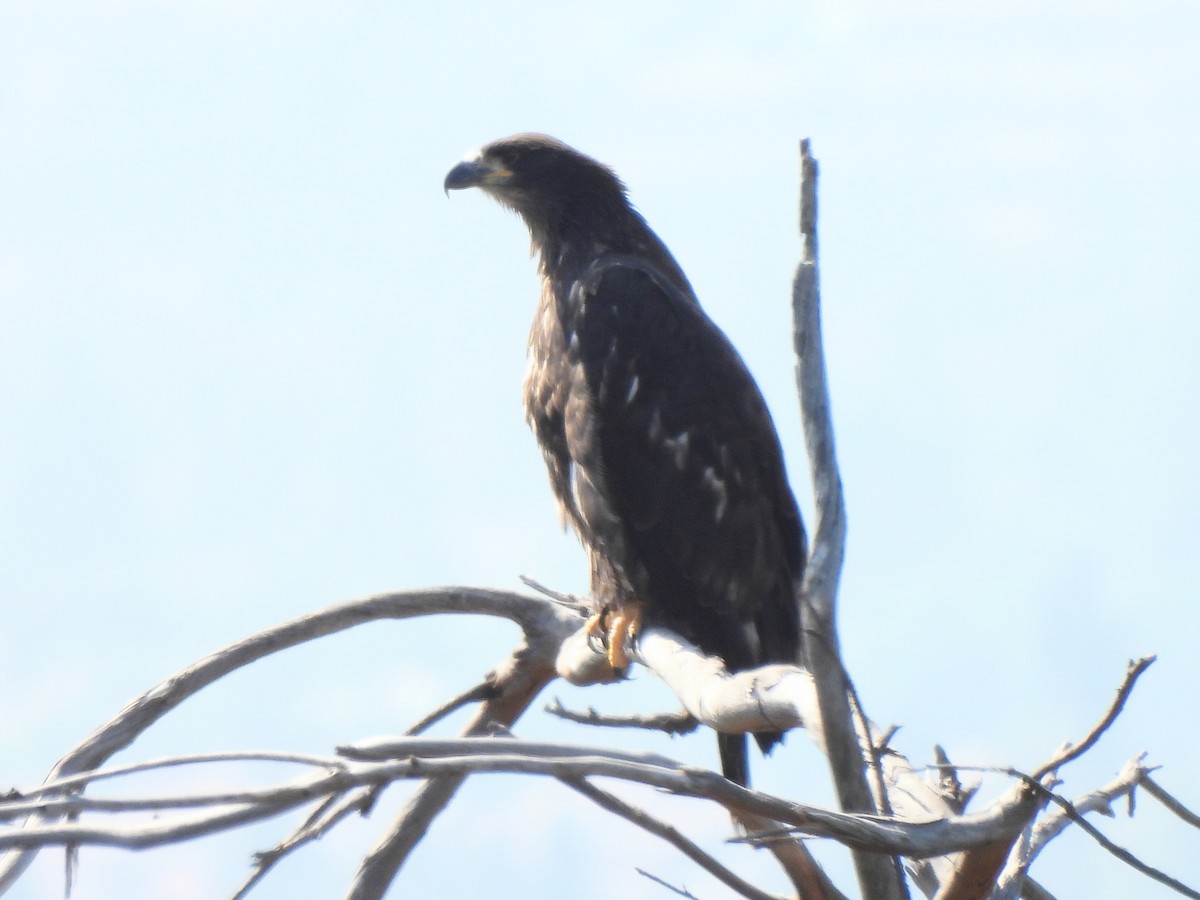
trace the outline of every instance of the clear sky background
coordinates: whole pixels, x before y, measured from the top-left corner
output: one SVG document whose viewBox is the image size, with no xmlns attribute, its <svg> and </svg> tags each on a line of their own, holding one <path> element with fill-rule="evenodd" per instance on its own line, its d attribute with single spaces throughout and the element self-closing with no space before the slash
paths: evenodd
<svg viewBox="0 0 1200 900">
<path fill-rule="evenodd" d="M 0 3 L 0 789 L 33 785 L 63 752 L 145 689 L 213 649 L 274 623 L 375 591 L 453 583 L 515 588 L 522 572 L 566 591 L 585 587 L 583 556 L 559 529 L 539 455 L 522 419 L 519 388 L 537 281 L 521 223 L 477 193 L 443 197 L 442 176 L 469 148 L 517 130 L 545 130 L 614 166 L 759 379 L 778 421 L 803 509 L 812 510 L 792 382 L 788 290 L 796 259 L 797 139 L 809 135 L 822 166 L 820 218 L 825 334 L 850 527 L 840 618 L 846 658 L 873 719 L 903 725 L 895 744 L 918 763 L 940 742 L 958 763 L 1030 768 L 1096 721 L 1133 656 L 1159 653 L 1122 718 L 1091 755 L 1064 771 L 1068 795 L 1100 785 L 1141 749 L 1183 800 L 1200 807 L 1195 768 L 1200 519 L 1196 271 L 1200 200 L 1200 4 L 1181 2 L 881 2 L 406 4 L 233 0 Z M 452 620 L 370 626 L 285 654 L 219 683 L 170 716 L 118 760 L 204 750 L 270 748 L 328 752 L 335 744 L 400 730 L 506 657 L 517 635 L 506 623 Z M 726 894 L 688 862 L 553 784 L 513 777 L 470 782 L 401 876 L 397 897 L 668 897 L 632 870 L 637 865 L 708 900 Z M 291 828 L 286 820 L 154 853 L 84 850 L 75 899 L 225 897 L 240 883 L 253 851 L 270 847 Z M 279 867 L 260 897 L 338 897 L 405 791 Z M 1058 897 L 1168 897 L 1077 832 L 1053 845 L 1034 872 Z M 1154 865 L 1198 884 L 1196 840 L 1144 798 L 1136 817 L 1099 824 Z M 831 803 L 823 763 L 800 732 L 769 761 L 753 760 L 756 783 L 801 800 Z M 551 721 L 537 709 L 519 724 L 520 735 L 647 746 L 712 767 L 713 739 L 615 736 Z M 672 709 L 671 698 L 644 672 L 622 687 L 545 694 L 614 711 Z M 634 792 L 640 802 L 681 815 L 692 835 L 715 845 L 728 827 L 723 815 Z M 61 854 L 43 855 L 11 897 L 59 896 Z M 765 855 L 733 847 L 724 857 L 782 890 Z M 837 849 L 820 851 L 840 876 L 848 868 Z"/>
</svg>

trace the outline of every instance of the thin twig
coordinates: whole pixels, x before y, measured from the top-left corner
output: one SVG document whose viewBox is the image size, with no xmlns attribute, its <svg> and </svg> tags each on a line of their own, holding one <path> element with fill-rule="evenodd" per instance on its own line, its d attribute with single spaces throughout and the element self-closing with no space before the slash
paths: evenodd
<svg viewBox="0 0 1200 900">
<path fill-rule="evenodd" d="M 865 713 L 859 694 L 848 672 L 843 667 L 843 677 L 851 702 L 851 709 L 862 737 L 862 742 L 868 753 L 872 778 L 872 786 L 875 796 L 875 809 L 883 815 L 892 815 L 893 811 L 887 793 L 882 761 L 883 756 L 892 737 L 899 728 L 893 725 L 877 743 L 872 732 L 872 725 Z"/>
<path fill-rule="evenodd" d="M 413 793 L 387 832 L 364 859 L 346 895 L 345 900 L 382 900 L 400 868 L 423 838 L 432 822 L 449 803 L 469 773 L 462 771 L 427 780 Z M 519 647 L 510 658 L 493 672 L 490 678 L 497 692 L 482 704 L 463 732 L 467 735 L 486 734 L 495 723 L 510 728 L 526 710 L 538 694 L 555 676 L 552 660 L 546 661 L 533 654 L 528 647 Z M 497 740 L 497 744 L 509 744 L 507 740 Z"/>
<path fill-rule="evenodd" d="M 297 836 L 307 833 L 331 808 L 336 806 L 344 794 L 333 794 L 317 807 L 294 833 L 271 850 L 255 853 L 255 868 L 243 883 L 232 896 L 232 900 L 242 900 L 249 892 L 291 848 L 302 843 Z"/>
<path fill-rule="evenodd" d="M 996 900 L 1012 900 L 1017 897 L 1022 880 L 1035 859 L 1046 846 L 1074 821 L 1087 814 L 1097 812 L 1111 816 L 1111 805 L 1118 798 L 1132 794 L 1148 770 L 1143 764 L 1144 754 L 1140 754 L 1127 762 L 1116 779 L 1108 785 L 1079 797 L 1070 803 L 1070 809 L 1062 808 L 1049 813 L 1027 831 L 1009 857 L 997 883 L 998 888 Z M 1052 792 L 1045 776 L 1040 783 L 1049 796 Z"/>
<path fill-rule="evenodd" d="M 579 712 L 564 707 L 556 696 L 543 710 L 549 714 L 579 724 L 618 728 L 630 728 L 659 731 L 672 735 L 686 734 L 695 731 L 700 724 L 697 718 L 685 710 L 675 713 L 621 716 L 601 713 L 589 706 L 586 712 Z"/>
<path fill-rule="evenodd" d="M 654 882 L 676 894 L 689 900 L 699 900 L 691 892 L 684 888 L 680 888 L 669 883 L 657 876 L 639 867 L 635 867 L 635 871 L 640 875 Z"/>
<path fill-rule="evenodd" d="M 49 797 L 66 792 L 74 792 L 90 784 L 128 775 L 175 767 L 230 762 L 275 762 L 333 769 L 344 769 L 346 763 L 339 757 L 281 751 L 224 751 L 211 753 L 179 755 L 90 771 L 82 774 L 56 779 L 18 795 L 15 801 L 0 801 L 0 817 L 7 817 L 10 810 L 18 810 L 23 814 L 31 811 L 27 807 L 38 798 Z M 39 799 L 35 805 L 40 809 L 44 804 Z"/>
<path fill-rule="evenodd" d="M 788 839 L 772 840 L 765 847 L 773 854 L 790 879 L 797 892 L 797 900 L 849 900 L 831 880 L 809 850 L 804 836 L 791 835 Z M 752 833 L 766 832 L 778 826 L 778 822 L 740 811 L 736 816 L 737 820 L 746 831 Z M 728 842 L 737 843 L 737 837 Z"/>
<path fill-rule="evenodd" d="M 590 614 L 592 607 L 585 599 L 569 593 L 557 591 L 546 586 L 532 578 L 524 575 L 519 575 L 520 580 L 528 587 L 555 602 L 585 617 Z"/>
<path fill-rule="evenodd" d="M 1143 862 L 1132 853 L 1114 842 L 1084 818 L 1069 800 L 1038 785 L 1038 789 L 1044 792 L 1048 799 L 1062 808 L 1070 819 L 1077 824 L 1102 847 L 1118 859 L 1145 875 L 1184 896 L 1200 900 L 1200 891 L 1194 889 L 1158 869 Z"/>
<path fill-rule="evenodd" d="M 1036 770 L 1030 777 L 1038 782 L 1045 775 L 1076 759 L 1092 747 L 1117 717 L 1123 708 L 1139 676 L 1156 660 L 1155 655 L 1129 662 L 1125 678 L 1107 712 L 1080 743 L 1063 750 Z"/>
<path fill-rule="evenodd" d="M 993 885 L 999 880 L 1007 883 L 1000 896 L 1012 897 L 1018 880 L 1004 874 L 1017 870 L 1032 845 L 1032 818 L 1047 800 L 1071 805 L 1052 791 L 1054 774 L 1058 768 L 1079 757 L 1094 745 L 1121 712 L 1139 675 L 1155 660 L 1152 656 L 1138 661 L 1131 661 L 1116 696 L 1102 717 L 1078 745 L 1066 744 L 1031 775 L 1009 768 L 1004 772 L 1025 786 L 1035 800 L 1029 821 L 1019 830 L 992 846 L 985 846 L 965 851 L 954 860 L 948 880 L 943 883 L 937 895 L 940 900 L 956 900 L 977 895 L 979 885 Z M 1095 831 L 1090 824 L 1083 824 L 1084 830 Z"/>
<path fill-rule="evenodd" d="M 296 849 L 322 837 L 331 829 L 352 813 L 368 815 L 381 790 L 380 786 L 372 785 L 360 789 L 349 795 L 333 795 L 307 818 L 305 822 L 275 848 L 255 854 L 255 869 L 230 900 L 243 900 L 257 883 L 262 880 L 275 865 Z"/>
<path fill-rule="evenodd" d="M 779 896 L 760 890 L 728 869 L 671 825 L 651 816 L 643 810 L 630 804 L 610 793 L 597 788 L 585 778 L 563 778 L 563 783 L 612 813 L 665 840 L 698 865 L 740 895 L 755 900 L 784 900 Z"/>
<path fill-rule="evenodd" d="M 442 719 L 468 704 L 485 701 L 495 694 L 495 686 L 485 680 L 442 705 L 424 717 L 406 731 L 407 735 L 417 736 Z"/>
</svg>

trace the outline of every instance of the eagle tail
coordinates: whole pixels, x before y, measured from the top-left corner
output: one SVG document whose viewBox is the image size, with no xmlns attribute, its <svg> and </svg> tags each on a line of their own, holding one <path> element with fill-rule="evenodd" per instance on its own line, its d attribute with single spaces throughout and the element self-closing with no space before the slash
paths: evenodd
<svg viewBox="0 0 1200 900">
<path fill-rule="evenodd" d="M 735 734 L 717 733 L 719 755 L 723 774 L 725 778 L 743 787 L 749 787 L 748 747 L 745 734 Z"/>
</svg>

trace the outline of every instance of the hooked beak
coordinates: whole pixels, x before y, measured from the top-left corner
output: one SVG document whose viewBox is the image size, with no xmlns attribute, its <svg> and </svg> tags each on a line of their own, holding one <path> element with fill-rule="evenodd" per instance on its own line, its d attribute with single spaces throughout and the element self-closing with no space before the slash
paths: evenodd
<svg viewBox="0 0 1200 900">
<path fill-rule="evenodd" d="M 444 181 L 444 189 L 447 195 L 452 190 L 459 190 L 474 187 L 487 187 L 502 184 L 512 175 L 512 171 L 484 157 L 476 157 L 458 163 L 447 175 Z"/>
</svg>

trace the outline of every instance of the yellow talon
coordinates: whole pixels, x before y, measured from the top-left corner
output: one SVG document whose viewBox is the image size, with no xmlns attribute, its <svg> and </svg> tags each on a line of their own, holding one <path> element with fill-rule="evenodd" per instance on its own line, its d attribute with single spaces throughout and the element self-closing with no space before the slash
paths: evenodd
<svg viewBox="0 0 1200 900">
<path fill-rule="evenodd" d="M 603 642 L 605 639 L 605 622 L 607 615 L 607 611 L 602 611 L 591 616 L 587 621 L 585 625 L 585 632 L 589 640 L 594 639 Z"/>
<path fill-rule="evenodd" d="M 611 619 L 608 632 L 608 660 L 613 669 L 619 672 L 625 670 L 630 662 L 625 646 L 627 640 L 635 640 L 640 634 L 644 611 L 641 604 L 628 606 L 615 612 Z"/>
<path fill-rule="evenodd" d="M 583 628 L 590 644 L 593 640 L 605 649 L 607 659 L 611 667 L 620 674 L 629 666 L 630 660 L 625 648 L 626 641 L 636 640 L 641 631 L 644 613 L 644 608 L 641 604 L 635 603 L 616 609 L 605 608 L 589 618 Z"/>
</svg>

